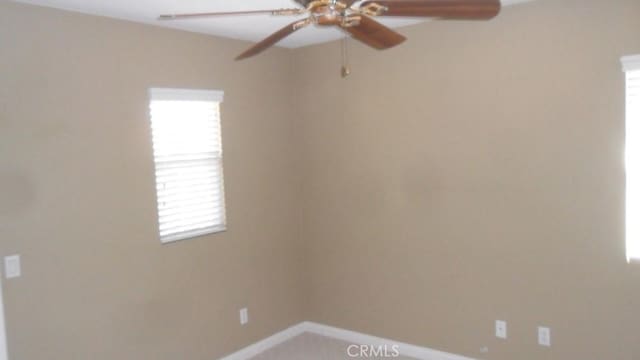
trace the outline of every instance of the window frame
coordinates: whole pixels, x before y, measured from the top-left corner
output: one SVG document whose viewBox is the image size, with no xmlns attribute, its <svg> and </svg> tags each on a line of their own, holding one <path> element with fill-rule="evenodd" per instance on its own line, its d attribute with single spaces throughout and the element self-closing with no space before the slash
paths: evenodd
<svg viewBox="0 0 640 360">
<path fill-rule="evenodd" d="M 224 92 L 221 90 L 210 90 L 167 88 L 151 88 L 148 90 L 149 106 L 149 124 L 151 127 L 151 137 L 154 172 L 155 197 L 156 201 L 156 228 L 161 244 L 167 244 L 213 234 L 225 232 L 227 230 L 226 195 L 224 184 L 224 157 L 222 143 L 222 133 L 221 108 L 224 98 Z M 219 157 L 213 157 L 209 160 L 216 162 L 216 165 L 219 169 L 219 173 L 216 178 L 220 183 L 218 191 L 220 192 L 219 198 L 212 200 L 212 205 L 221 209 L 221 214 L 220 221 L 214 225 L 206 227 L 195 227 L 191 229 L 184 230 L 166 235 L 162 235 L 161 220 L 161 215 L 158 168 L 160 163 L 157 158 L 156 149 L 156 144 L 154 140 L 154 129 L 152 111 L 154 101 L 191 101 L 216 103 L 217 116 L 211 119 L 218 122 L 213 126 L 218 128 L 217 139 L 219 147 Z"/>
<path fill-rule="evenodd" d="M 631 76 L 640 76 L 640 55 L 633 55 L 631 56 L 626 56 L 621 59 L 623 70 L 625 74 L 625 144 L 624 148 L 625 154 L 624 158 L 625 172 L 625 252 L 628 263 L 640 263 L 640 225 L 631 225 L 640 223 L 640 219 L 634 219 L 639 215 L 637 210 L 640 210 L 640 196 L 629 196 L 629 193 L 640 193 L 640 165 L 634 166 L 631 172 L 630 149 L 629 145 L 631 136 L 640 140 L 640 104 L 640 96 L 636 95 L 632 98 L 629 93 L 629 83 Z M 632 185 L 630 179 L 631 173 L 633 173 L 633 183 Z M 634 153 L 634 157 L 639 155 L 637 149 Z M 632 124 L 632 114 L 635 117 Z M 635 101 L 631 107 L 632 99 Z M 640 159 L 634 161 L 640 163 Z M 630 201 L 638 197 L 638 200 Z"/>
</svg>

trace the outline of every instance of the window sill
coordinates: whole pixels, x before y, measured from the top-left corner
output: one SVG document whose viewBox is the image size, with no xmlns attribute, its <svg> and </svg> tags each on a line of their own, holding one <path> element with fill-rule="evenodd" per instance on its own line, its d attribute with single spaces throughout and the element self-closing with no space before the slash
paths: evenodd
<svg viewBox="0 0 640 360">
<path fill-rule="evenodd" d="M 169 244 L 174 243 L 180 241 L 188 240 L 200 237 L 219 233 L 226 232 L 226 225 L 220 225 L 222 226 L 217 226 L 203 229 L 199 229 L 183 233 L 173 235 L 162 238 L 160 240 L 162 244 Z"/>
</svg>

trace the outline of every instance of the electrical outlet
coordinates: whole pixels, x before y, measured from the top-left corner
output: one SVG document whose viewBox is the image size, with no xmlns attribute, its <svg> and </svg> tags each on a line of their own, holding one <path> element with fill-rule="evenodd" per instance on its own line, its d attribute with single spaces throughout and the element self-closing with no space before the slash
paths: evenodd
<svg viewBox="0 0 640 360">
<path fill-rule="evenodd" d="M 240 323 L 241 325 L 245 325 L 249 322 L 248 313 L 248 309 L 246 308 L 244 308 L 239 311 L 240 316 Z"/>
<path fill-rule="evenodd" d="M 503 339 L 507 339 L 507 325 L 506 321 L 497 320 L 495 325 L 496 337 Z"/>
<path fill-rule="evenodd" d="M 549 347 L 551 346 L 551 335 L 550 328 L 546 327 L 538 327 L 538 344 L 542 346 Z"/>
<path fill-rule="evenodd" d="M 13 255 L 11 256 L 6 256 L 4 259 L 5 276 L 7 279 L 16 278 L 21 276 L 21 263 L 19 255 Z"/>
</svg>

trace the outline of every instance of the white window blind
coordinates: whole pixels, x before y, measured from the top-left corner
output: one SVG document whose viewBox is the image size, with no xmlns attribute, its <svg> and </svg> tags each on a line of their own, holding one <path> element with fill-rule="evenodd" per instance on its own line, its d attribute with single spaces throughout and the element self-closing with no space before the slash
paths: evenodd
<svg viewBox="0 0 640 360">
<path fill-rule="evenodd" d="M 640 259 L 640 56 L 630 56 L 622 59 L 623 64 L 623 68 L 626 74 L 626 134 L 625 157 L 626 179 L 626 233 L 627 255 L 628 261 Z"/>
<path fill-rule="evenodd" d="M 219 106 L 223 99 L 223 91 L 213 91 L 173 89 L 150 89 L 150 109 L 154 156 L 160 241 L 165 243 L 225 230 L 226 225 L 225 212 L 220 117 Z"/>
</svg>

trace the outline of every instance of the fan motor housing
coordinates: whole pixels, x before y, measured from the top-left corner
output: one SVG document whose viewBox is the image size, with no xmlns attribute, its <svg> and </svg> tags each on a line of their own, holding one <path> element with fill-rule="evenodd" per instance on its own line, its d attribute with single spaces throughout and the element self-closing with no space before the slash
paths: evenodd
<svg viewBox="0 0 640 360">
<path fill-rule="evenodd" d="M 295 0 L 296 2 L 300 4 L 306 8 L 307 8 L 307 7 L 310 3 L 314 1 L 315 0 Z"/>
<path fill-rule="evenodd" d="M 340 13 L 331 9 L 326 6 L 321 6 L 314 9 L 313 15 L 312 15 L 314 19 L 316 24 L 322 26 L 328 26 L 337 25 L 341 23 L 343 18 Z"/>
<path fill-rule="evenodd" d="M 328 7 L 332 9 L 337 10 L 343 11 L 349 7 L 347 4 L 342 1 L 338 0 L 294 0 L 312 12 L 320 8 Z"/>
</svg>

